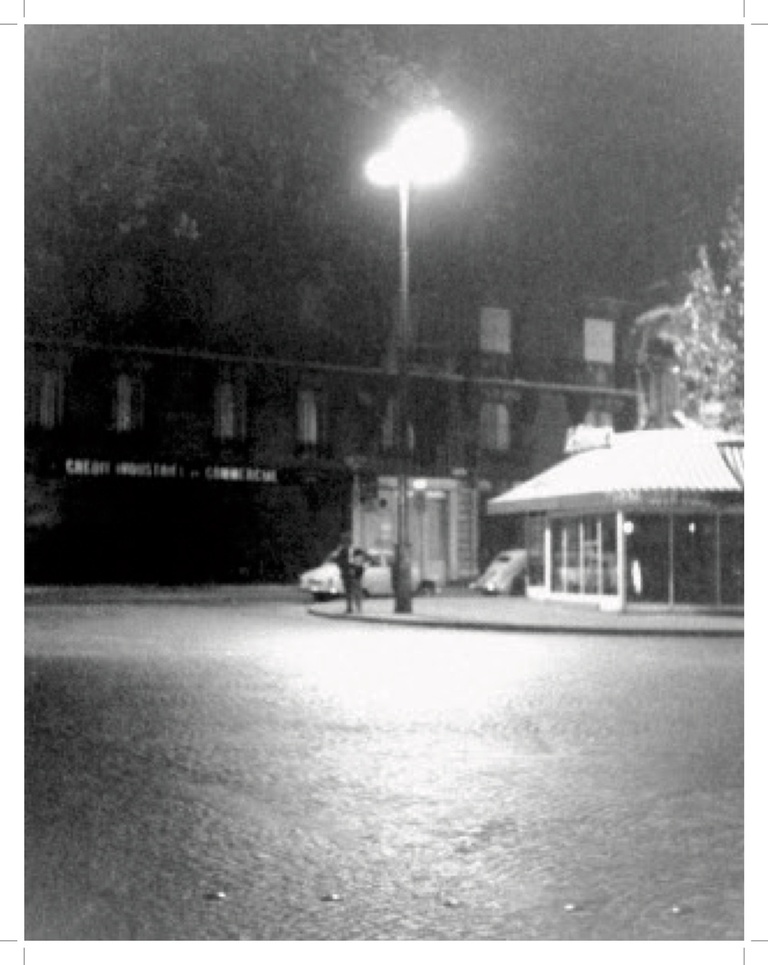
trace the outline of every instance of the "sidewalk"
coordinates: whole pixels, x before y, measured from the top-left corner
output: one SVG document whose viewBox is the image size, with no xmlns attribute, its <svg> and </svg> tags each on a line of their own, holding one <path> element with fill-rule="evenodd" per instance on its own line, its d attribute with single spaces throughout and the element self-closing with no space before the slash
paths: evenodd
<svg viewBox="0 0 768 965">
<path fill-rule="evenodd" d="M 346 615 L 344 601 L 312 605 L 309 612 L 321 617 L 387 624 L 401 624 L 462 629 L 467 628 L 492 631 L 605 634 L 610 635 L 644 635 L 718 637 L 739 637 L 744 635 L 744 619 L 741 613 L 725 613 L 712 611 L 674 610 L 658 607 L 635 607 L 624 613 L 603 612 L 592 606 L 533 601 L 523 597 L 489 597 L 451 589 L 434 597 L 414 596 L 411 615 L 394 613 L 394 599 L 369 599 L 364 601 L 362 615 Z"/>
</svg>

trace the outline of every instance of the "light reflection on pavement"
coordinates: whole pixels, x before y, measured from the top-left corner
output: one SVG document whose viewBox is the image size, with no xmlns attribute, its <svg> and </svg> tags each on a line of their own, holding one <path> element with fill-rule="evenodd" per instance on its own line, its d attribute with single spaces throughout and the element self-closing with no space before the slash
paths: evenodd
<svg viewBox="0 0 768 965">
<path fill-rule="evenodd" d="M 285 603 L 245 607 L 121 606 L 29 607 L 27 618 L 28 821 L 27 862 L 27 939 L 52 940 L 429 940 L 740 939 L 742 935 L 742 642 L 506 635 L 322 622 Z M 227 897 L 211 902 L 204 895 L 220 891 Z"/>
</svg>

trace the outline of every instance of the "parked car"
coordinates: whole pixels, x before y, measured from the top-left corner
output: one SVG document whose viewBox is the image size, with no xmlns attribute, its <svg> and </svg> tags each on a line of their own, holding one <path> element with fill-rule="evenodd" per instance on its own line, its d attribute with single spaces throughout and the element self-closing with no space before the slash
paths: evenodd
<svg viewBox="0 0 768 965">
<path fill-rule="evenodd" d="M 527 552 L 523 549 L 509 549 L 498 554 L 479 578 L 470 584 L 470 588 L 491 595 L 504 595 L 524 592 L 527 567 Z"/>
<path fill-rule="evenodd" d="M 318 567 L 301 574 L 298 589 L 310 593 L 317 602 L 343 597 L 344 589 L 340 571 L 331 555 Z M 362 585 L 364 596 L 393 596 L 392 574 L 394 563 L 394 551 L 389 549 L 373 549 L 365 551 L 370 561 L 364 571 Z M 416 591 L 419 585 L 418 572 L 415 565 L 412 569 L 412 590 Z"/>
</svg>

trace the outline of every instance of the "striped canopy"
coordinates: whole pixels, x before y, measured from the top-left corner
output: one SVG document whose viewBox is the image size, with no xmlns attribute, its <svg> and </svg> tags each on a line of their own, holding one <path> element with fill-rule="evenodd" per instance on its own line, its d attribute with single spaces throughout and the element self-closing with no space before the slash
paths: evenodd
<svg viewBox="0 0 768 965">
<path fill-rule="evenodd" d="M 613 434 L 608 446 L 574 454 L 548 470 L 489 501 L 488 511 L 492 516 L 558 509 L 588 509 L 611 508 L 635 504 L 660 505 L 694 503 L 724 495 L 743 496 L 743 439 L 723 432 L 701 429 L 661 429 Z"/>
</svg>

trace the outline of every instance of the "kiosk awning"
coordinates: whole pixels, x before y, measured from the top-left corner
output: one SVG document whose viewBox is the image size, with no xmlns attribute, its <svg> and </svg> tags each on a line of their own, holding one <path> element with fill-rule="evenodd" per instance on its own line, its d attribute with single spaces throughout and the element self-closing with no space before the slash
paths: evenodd
<svg viewBox="0 0 768 965">
<path fill-rule="evenodd" d="M 610 446 L 575 454 L 530 480 L 489 501 L 489 515 L 506 515 L 545 510 L 596 510 L 631 505 L 666 506 L 702 503 L 724 494 L 743 494 L 743 471 L 740 481 L 720 446 L 741 447 L 741 464 L 743 468 L 743 440 L 718 431 L 699 429 L 663 429 L 614 434 Z"/>
</svg>

